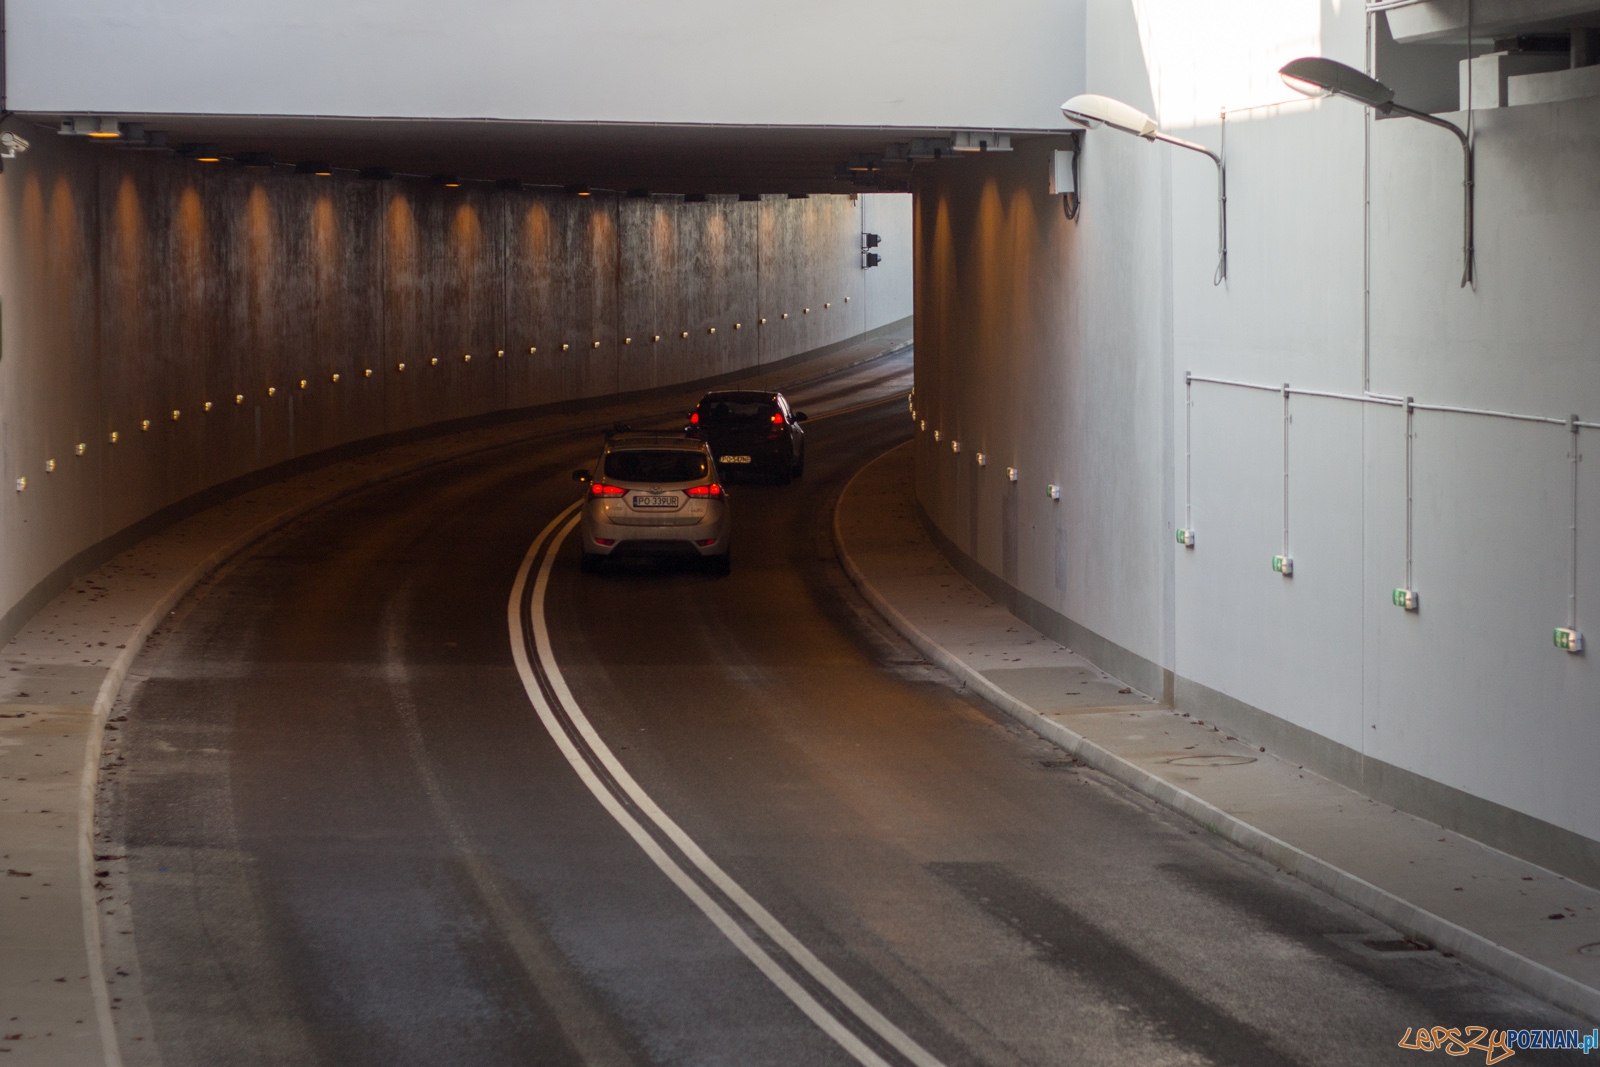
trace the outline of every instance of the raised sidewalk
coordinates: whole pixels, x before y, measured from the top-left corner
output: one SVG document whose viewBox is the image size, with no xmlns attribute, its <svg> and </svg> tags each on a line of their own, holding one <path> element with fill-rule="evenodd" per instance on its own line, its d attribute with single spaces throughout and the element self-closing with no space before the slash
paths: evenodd
<svg viewBox="0 0 1600 1067">
<path fill-rule="evenodd" d="M 981 697 L 1078 758 L 1285 870 L 1409 934 L 1498 974 L 1563 1008 L 1600 1021 L 1600 892 L 1365 797 L 1141 694 L 1016 618 L 961 576 L 936 548 L 921 523 L 913 493 L 913 456 L 910 444 L 892 450 L 862 469 L 844 490 L 835 513 L 835 539 L 842 564 L 867 599 L 923 654 Z"/>
</svg>

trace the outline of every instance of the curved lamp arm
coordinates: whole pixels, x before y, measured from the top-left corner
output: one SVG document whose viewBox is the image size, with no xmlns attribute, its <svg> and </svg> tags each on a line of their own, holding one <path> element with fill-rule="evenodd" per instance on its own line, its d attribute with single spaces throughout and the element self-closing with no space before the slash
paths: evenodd
<svg viewBox="0 0 1600 1067">
<path fill-rule="evenodd" d="M 1474 196 L 1474 152 L 1471 138 L 1453 123 L 1394 102 L 1394 89 L 1344 64 L 1322 57 L 1303 57 L 1291 61 L 1280 68 L 1280 76 L 1289 87 L 1308 96 L 1341 96 L 1373 109 L 1384 115 L 1398 114 L 1449 130 L 1459 138 L 1463 151 L 1463 209 L 1464 223 L 1462 288 L 1475 283 Z"/>
<path fill-rule="evenodd" d="M 1219 258 L 1213 281 L 1213 285 L 1221 285 L 1227 277 L 1226 200 L 1225 169 L 1223 160 L 1219 154 L 1202 145 L 1175 137 L 1160 131 L 1153 119 L 1129 105 L 1111 98 L 1095 94 L 1083 94 L 1066 101 L 1061 107 L 1063 114 L 1072 122 L 1089 130 L 1103 125 L 1153 141 L 1157 140 L 1205 154 L 1216 163 L 1218 170 L 1218 202 Z"/>
</svg>

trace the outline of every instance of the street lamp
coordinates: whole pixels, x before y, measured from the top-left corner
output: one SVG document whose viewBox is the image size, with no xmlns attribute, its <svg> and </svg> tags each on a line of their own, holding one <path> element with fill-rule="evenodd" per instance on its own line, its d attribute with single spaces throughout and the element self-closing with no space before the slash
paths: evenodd
<svg viewBox="0 0 1600 1067">
<path fill-rule="evenodd" d="M 1213 285 L 1222 283 L 1227 277 L 1226 210 L 1225 168 L 1221 156 L 1204 146 L 1161 132 L 1152 118 L 1128 104 L 1098 94 L 1083 94 L 1069 99 L 1060 108 L 1068 120 L 1087 129 L 1094 129 L 1102 125 L 1154 141 L 1161 141 L 1204 154 L 1216 164 L 1218 177 L 1219 258 Z"/>
<path fill-rule="evenodd" d="M 1341 96 L 1371 108 L 1383 115 L 1399 115 L 1414 118 L 1450 131 L 1459 139 L 1462 146 L 1464 166 L 1463 193 L 1464 231 L 1462 288 L 1474 283 L 1474 170 L 1473 147 L 1466 133 L 1453 123 L 1394 102 L 1393 89 L 1357 70 L 1332 60 L 1320 57 L 1304 57 L 1289 62 L 1280 69 L 1281 78 L 1291 88 L 1310 97 Z"/>
</svg>

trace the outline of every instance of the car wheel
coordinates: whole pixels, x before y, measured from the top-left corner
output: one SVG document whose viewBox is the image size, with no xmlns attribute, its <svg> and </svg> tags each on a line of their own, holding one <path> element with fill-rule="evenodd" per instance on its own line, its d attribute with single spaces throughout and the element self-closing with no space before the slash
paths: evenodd
<svg viewBox="0 0 1600 1067">
<path fill-rule="evenodd" d="M 776 484 L 781 485 L 788 485 L 793 476 L 792 466 L 787 463 L 781 463 L 776 475 Z"/>
<path fill-rule="evenodd" d="M 603 555 L 596 553 L 583 552 L 581 559 L 581 572 L 592 574 L 599 572 L 605 559 Z"/>
<path fill-rule="evenodd" d="M 731 569 L 731 551 L 715 556 L 706 558 L 706 567 L 709 573 L 715 576 L 722 577 L 729 576 Z"/>
</svg>

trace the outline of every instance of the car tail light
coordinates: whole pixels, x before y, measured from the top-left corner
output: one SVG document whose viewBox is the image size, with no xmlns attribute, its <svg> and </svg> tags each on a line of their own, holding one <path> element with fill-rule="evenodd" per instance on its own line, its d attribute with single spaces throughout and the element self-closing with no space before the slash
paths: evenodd
<svg viewBox="0 0 1600 1067">
<path fill-rule="evenodd" d="M 780 413 L 775 413 L 770 417 L 770 421 L 775 425 L 782 425 L 784 421 L 783 415 Z"/>
<path fill-rule="evenodd" d="M 691 425 L 698 425 L 700 420 L 700 416 L 697 410 L 696 412 L 691 413 L 689 420 Z"/>
<path fill-rule="evenodd" d="M 598 497 L 621 496 L 625 493 L 625 489 L 621 486 L 611 485 L 600 483 L 592 483 L 590 487 L 590 492 L 592 496 Z"/>
<path fill-rule="evenodd" d="M 694 497 L 722 498 L 723 490 L 719 483 L 711 483 L 713 484 L 694 486 L 687 489 L 687 495 Z"/>
<path fill-rule="evenodd" d="M 615 539 L 611 539 L 599 537 L 595 537 L 593 540 L 599 546 L 607 547 L 615 545 L 616 543 Z"/>
<path fill-rule="evenodd" d="M 698 540 L 694 543 L 700 547 L 709 547 L 717 543 L 718 538 L 710 538 L 708 539 Z"/>
</svg>

